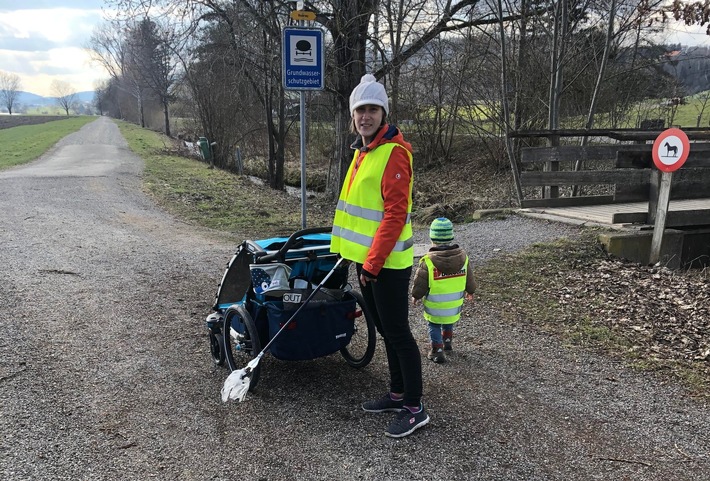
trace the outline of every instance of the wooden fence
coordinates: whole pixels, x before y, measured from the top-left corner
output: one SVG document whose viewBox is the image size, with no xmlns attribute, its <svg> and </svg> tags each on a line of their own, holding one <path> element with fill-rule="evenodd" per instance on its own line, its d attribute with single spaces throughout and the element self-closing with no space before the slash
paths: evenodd
<svg viewBox="0 0 710 481">
<path fill-rule="evenodd" d="M 546 147 L 526 147 L 521 149 L 520 164 L 520 183 L 525 195 L 521 207 L 561 207 L 649 201 L 649 208 L 646 222 L 652 222 L 657 204 L 660 181 L 660 173 L 653 163 L 652 156 L 653 141 L 663 131 L 621 130 L 598 130 L 573 130 L 513 132 L 510 137 L 521 138 L 546 138 L 561 145 Z M 674 173 L 671 190 L 671 199 L 693 199 L 710 198 L 710 129 L 683 129 L 691 141 L 689 156 L 683 167 Z M 669 219 L 676 225 L 710 225 L 710 209 L 696 211 L 685 211 L 679 219 Z M 574 195 L 572 186 L 595 186 L 590 190 L 604 193 Z M 614 222 L 644 222 L 636 215 L 632 218 L 620 216 Z M 573 145 L 572 142 L 579 143 L 585 134 L 594 140 L 587 145 Z M 578 171 L 574 168 L 578 162 L 582 166 Z M 567 143 L 558 141 L 567 138 Z"/>
</svg>

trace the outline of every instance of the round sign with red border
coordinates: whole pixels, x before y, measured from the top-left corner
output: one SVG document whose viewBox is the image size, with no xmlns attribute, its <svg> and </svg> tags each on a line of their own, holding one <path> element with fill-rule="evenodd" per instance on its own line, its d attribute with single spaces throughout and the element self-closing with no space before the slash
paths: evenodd
<svg viewBox="0 0 710 481">
<path fill-rule="evenodd" d="M 652 155 L 654 163 L 659 170 L 666 172 L 672 172 L 680 168 L 685 162 L 688 156 L 690 149 L 689 139 L 683 131 L 677 128 L 670 128 L 661 133 L 656 139 L 653 145 Z"/>
</svg>

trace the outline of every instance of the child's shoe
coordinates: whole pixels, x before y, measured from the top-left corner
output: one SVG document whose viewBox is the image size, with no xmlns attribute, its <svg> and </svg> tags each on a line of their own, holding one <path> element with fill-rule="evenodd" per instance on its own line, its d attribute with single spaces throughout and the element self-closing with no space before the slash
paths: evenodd
<svg viewBox="0 0 710 481">
<path fill-rule="evenodd" d="M 432 345 L 431 351 L 427 354 L 427 358 L 436 363 L 446 363 L 446 358 L 444 352 L 443 346 L 439 345 Z"/>
<path fill-rule="evenodd" d="M 450 338 L 445 338 L 443 339 L 444 343 L 444 345 L 443 349 L 446 351 L 451 351 L 453 350 L 452 343 L 452 338 L 448 337 Z"/>
</svg>

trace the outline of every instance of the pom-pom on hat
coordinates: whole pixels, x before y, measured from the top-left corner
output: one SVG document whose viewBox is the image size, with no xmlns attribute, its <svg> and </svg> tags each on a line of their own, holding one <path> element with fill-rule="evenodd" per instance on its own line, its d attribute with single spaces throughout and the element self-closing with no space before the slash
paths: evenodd
<svg viewBox="0 0 710 481">
<path fill-rule="evenodd" d="M 441 217 L 436 219 L 431 223 L 430 230 L 430 238 L 433 244 L 448 244 L 454 239 L 453 226 L 452 222 L 447 218 Z"/>
<path fill-rule="evenodd" d="M 384 110 L 386 116 L 389 112 L 389 108 L 388 97 L 384 86 L 380 83 L 376 81 L 375 77 L 371 74 L 367 74 L 362 77 L 360 83 L 353 89 L 349 100 L 351 116 L 355 109 L 363 105 L 376 105 L 381 106 Z"/>
</svg>

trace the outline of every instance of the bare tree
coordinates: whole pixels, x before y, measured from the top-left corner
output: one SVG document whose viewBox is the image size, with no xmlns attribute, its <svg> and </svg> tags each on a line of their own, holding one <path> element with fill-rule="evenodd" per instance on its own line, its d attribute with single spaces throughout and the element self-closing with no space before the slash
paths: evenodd
<svg viewBox="0 0 710 481">
<path fill-rule="evenodd" d="M 629 50 L 631 44 L 638 50 L 651 11 L 658 13 L 658 0 L 606 0 L 331 0 L 303 1 L 303 8 L 316 13 L 316 24 L 326 29 L 326 92 L 319 97 L 332 99 L 335 109 L 335 135 L 330 156 L 327 192 L 337 193 L 350 160 L 348 96 L 363 74 L 370 71 L 389 88 L 392 120 L 413 114 L 411 99 L 421 98 L 432 103 L 422 109 L 421 117 L 429 122 L 429 159 L 446 160 L 465 121 L 467 130 L 485 132 L 490 153 L 504 158 L 498 132 L 582 124 L 595 111 L 608 116 L 609 122 L 620 122 L 622 112 L 643 96 L 646 69 Z M 193 41 L 192 48 L 181 51 L 185 78 L 190 87 L 190 101 L 195 102 L 204 133 L 219 140 L 218 155 L 227 158 L 239 135 L 261 149 L 252 156 L 266 159 L 270 186 L 281 189 L 287 135 L 291 120 L 285 114 L 289 99 L 281 84 L 281 33 L 294 2 L 278 0 L 109 0 L 123 16 L 119 31 L 124 33 L 147 17 L 157 22 L 156 15 L 180 19 L 172 30 L 184 41 Z M 135 79 L 134 86 L 140 86 L 138 70 L 131 67 L 122 71 L 124 89 Z M 614 29 L 605 36 L 609 22 L 601 23 L 615 9 Z M 517 155 L 519 145 L 506 145 L 510 158 Z M 620 32 L 636 32 L 636 41 L 622 38 Z M 501 97 L 512 102 L 507 113 L 502 112 Z M 114 64 L 128 67 L 139 62 L 122 59 Z M 250 119 L 246 122 L 234 122 L 234 118 Z M 627 74 L 635 69 L 643 74 Z M 507 68 L 502 79 L 501 67 Z"/>
<path fill-rule="evenodd" d="M 457 2 L 432 0 L 403 0 L 390 2 L 392 15 L 407 23 L 398 32 L 415 32 L 411 36 L 398 33 L 393 38 L 386 32 L 383 38 L 375 38 L 371 32 L 372 20 L 382 0 L 316 0 L 305 3 L 304 7 L 316 13 L 316 22 L 325 27 L 329 34 L 328 57 L 326 64 L 326 90 L 333 95 L 336 108 L 334 154 L 331 161 L 327 186 L 329 193 L 337 194 L 350 161 L 349 136 L 350 115 L 348 105 L 349 94 L 368 69 L 367 43 L 381 53 L 388 52 L 387 43 L 393 40 L 399 43 L 396 55 L 386 55 L 388 61 L 374 72 L 376 77 L 387 81 L 386 76 L 397 77 L 397 66 L 401 66 L 431 41 L 445 33 L 468 27 L 481 20 L 474 11 L 480 0 L 462 0 Z M 229 3 L 210 0 L 179 1 L 175 0 L 113 0 L 119 10 L 129 19 L 159 8 L 177 15 L 192 16 L 193 20 L 186 23 L 186 32 L 197 32 L 201 24 L 223 28 L 233 39 L 241 41 L 233 50 L 237 52 L 260 47 L 252 68 L 239 70 L 242 80 L 252 84 L 255 92 L 261 96 L 268 131 L 269 153 L 270 185 L 280 188 L 279 175 L 286 131 L 285 96 L 281 83 L 280 60 L 274 53 L 280 50 L 282 21 L 287 20 L 291 4 L 278 0 L 235 0 Z M 244 34 L 245 22 L 247 14 L 260 27 L 261 41 L 238 36 Z M 425 6 L 429 13 L 421 28 L 412 29 L 417 22 L 417 11 Z M 242 17 L 230 17 L 232 12 L 242 12 Z M 495 18 L 491 17 L 487 22 L 495 23 Z M 210 52 L 204 51 L 204 58 L 208 57 Z"/>
<path fill-rule="evenodd" d="M 110 81 L 106 80 L 95 82 L 94 87 L 94 104 L 99 113 L 99 115 L 103 116 L 106 110 L 108 100 L 109 90 L 109 82 Z"/>
<path fill-rule="evenodd" d="M 370 27 L 380 4 L 385 4 L 384 0 L 330 0 L 330 2 L 316 2 L 321 8 L 316 8 L 319 22 L 327 28 L 333 40 L 333 57 L 328 68 L 328 74 L 331 79 L 330 90 L 334 92 L 337 106 L 336 113 L 336 139 L 335 154 L 332 160 L 328 185 L 329 192 L 337 195 L 350 160 L 350 150 L 347 136 L 350 117 L 348 110 L 349 95 L 370 64 L 367 57 L 367 41 L 375 44 L 374 50 L 381 52 L 379 57 L 388 59 L 381 66 L 373 65 L 375 78 L 387 80 L 390 75 L 394 80 L 394 95 L 399 88 L 398 81 L 399 69 L 431 42 L 446 33 L 458 31 L 476 25 L 496 22 L 496 17 L 476 11 L 480 0 L 441 1 L 393 0 L 386 2 L 384 13 L 390 20 L 390 26 L 401 23 L 391 35 L 389 27 L 382 38 L 375 38 Z M 394 52 L 390 55 L 381 55 L 386 52 Z M 424 15 L 419 11 L 425 9 Z"/>
<path fill-rule="evenodd" d="M 149 90 L 158 98 L 163 109 L 165 135 L 171 136 L 169 114 L 169 104 L 173 100 L 172 91 L 176 79 L 175 70 L 177 64 L 176 57 L 172 54 L 173 48 L 169 30 L 160 28 L 159 24 L 149 18 L 144 18 L 128 30 L 127 35 L 128 57 L 134 65 L 130 72 L 135 76 L 137 83 L 142 87 L 141 91 Z"/>
<path fill-rule="evenodd" d="M 703 114 L 707 106 L 710 101 L 710 90 L 706 90 L 699 94 L 698 93 L 697 99 L 700 103 L 694 103 L 695 108 L 698 113 L 696 120 L 696 127 L 699 128 L 701 124 Z"/>
<path fill-rule="evenodd" d="M 116 28 L 112 27 L 108 21 L 95 28 L 86 47 L 93 62 L 104 68 L 110 76 L 110 80 L 95 87 L 95 100 L 102 115 L 104 110 L 112 114 L 107 104 L 112 102 L 115 107 L 113 114 L 118 118 L 123 118 L 120 102 L 115 98 L 111 100 L 111 94 L 117 90 L 117 86 L 121 80 L 122 76 L 121 68 L 125 54 L 122 39 Z"/>
<path fill-rule="evenodd" d="M 500 58 L 504 60 L 501 63 L 501 106 L 505 136 L 504 136 L 507 155 L 509 159 L 516 189 L 518 204 L 522 203 L 522 191 L 519 179 L 519 171 L 514 151 L 514 147 L 509 136 L 510 124 L 510 108 L 508 100 L 508 89 L 509 81 L 506 58 L 507 52 L 503 7 L 502 0 L 497 0 L 497 9 L 499 24 L 500 46 Z M 527 3 L 523 0 L 523 9 Z"/>
<path fill-rule="evenodd" d="M 77 93 L 74 87 L 67 82 L 55 79 L 51 85 L 51 91 L 57 102 L 60 107 L 65 110 L 67 117 L 74 103 L 76 94 Z"/>
<path fill-rule="evenodd" d="M 109 74 L 113 81 L 111 91 L 116 97 L 115 101 L 121 113 L 121 117 L 134 121 L 145 128 L 145 119 L 146 87 L 139 67 L 131 56 L 128 42 L 126 38 L 134 24 L 124 25 L 116 20 L 112 20 L 98 26 L 92 34 L 87 48 L 91 53 L 93 61 L 101 65 Z M 129 98 L 133 105 L 125 105 Z"/>
<path fill-rule="evenodd" d="M 108 21 L 97 26 L 94 30 L 86 47 L 90 54 L 92 61 L 104 68 L 109 74 L 111 78 L 118 78 L 123 74 L 121 69 L 124 64 L 124 59 L 126 55 L 124 43 L 120 28 L 115 24 Z"/>
<path fill-rule="evenodd" d="M 7 108 L 9 114 L 11 115 L 13 110 L 14 105 L 19 95 L 21 88 L 21 82 L 20 78 L 17 74 L 1 71 L 0 72 L 0 101 L 5 108 Z"/>
</svg>

